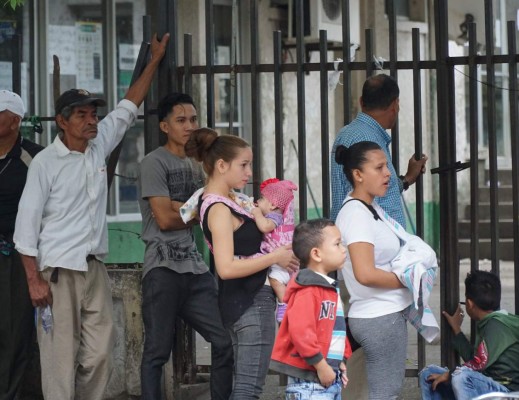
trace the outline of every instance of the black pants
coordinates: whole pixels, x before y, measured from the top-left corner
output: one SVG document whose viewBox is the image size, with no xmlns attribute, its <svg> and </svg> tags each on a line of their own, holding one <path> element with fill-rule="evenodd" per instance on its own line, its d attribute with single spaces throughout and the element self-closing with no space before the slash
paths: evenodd
<svg viewBox="0 0 519 400">
<path fill-rule="evenodd" d="M 0 372 L 0 400 L 9 400 L 14 399 L 26 368 L 32 356 L 30 349 L 33 336 L 34 324 L 34 313 L 28 291 L 26 275 L 18 252 L 12 251 L 8 257 L 0 252 Z"/>
<path fill-rule="evenodd" d="M 142 286 L 143 299 L 142 308 L 145 331 L 145 338 L 143 356 L 141 367 L 142 400 L 157 400 L 161 398 L 161 387 L 162 367 L 168 360 L 172 350 L 176 316 L 180 317 L 203 336 L 205 340 L 211 343 L 212 358 L 210 384 L 211 388 L 211 398 L 215 400 L 227 400 L 232 392 L 233 351 L 229 334 L 223 327 L 218 306 L 216 281 L 210 272 L 198 275 L 190 273 L 180 274 L 163 267 L 159 267 L 151 270 L 144 278 Z"/>
</svg>

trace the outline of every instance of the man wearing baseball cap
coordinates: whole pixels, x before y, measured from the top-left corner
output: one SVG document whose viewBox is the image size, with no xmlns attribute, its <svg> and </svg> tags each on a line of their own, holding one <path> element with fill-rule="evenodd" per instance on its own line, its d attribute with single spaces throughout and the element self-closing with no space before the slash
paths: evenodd
<svg viewBox="0 0 519 400">
<path fill-rule="evenodd" d="M 29 164 L 34 156 L 44 148 L 22 137 L 20 133 L 20 125 L 25 113 L 25 107 L 19 95 L 7 90 L 0 90 L 0 248 L 0 302 L 2 309 L 2 322 L 0 326 L 0 400 L 13 400 L 32 354 L 30 350 L 31 342 L 34 329 L 33 309 L 29 295 L 25 272 L 18 252 L 14 249 L 13 236 L 20 198 L 25 184 Z"/>
<path fill-rule="evenodd" d="M 32 302 L 37 308 L 52 305 L 53 327 L 48 333 L 42 326 L 41 313 L 38 318 L 37 328 L 42 376 L 42 388 L 45 399 L 71 399 L 98 400 L 102 398 L 112 370 L 113 328 L 112 300 L 109 280 L 103 260 L 108 251 L 106 218 L 107 186 L 106 159 L 136 119 L 139 106 L 145 98 L 156 70 L 165 53 L 170 34 L 165 34 L 160 42 L 155 35 L 151 43 L 151 59 L 138 79 L 129 89 L 124 99 L 99 123 L 97 115 L 97 107 L 106 105 L 105 101 L 82 89 L 72 89 L 63 93 L 55 103 L 55 118 L 59 133 L 53 142 L 35 158 L 28 172 L 27 184 L 21 199 L 14 237 L 16 248 L 22 255 Z"/>
</svg>

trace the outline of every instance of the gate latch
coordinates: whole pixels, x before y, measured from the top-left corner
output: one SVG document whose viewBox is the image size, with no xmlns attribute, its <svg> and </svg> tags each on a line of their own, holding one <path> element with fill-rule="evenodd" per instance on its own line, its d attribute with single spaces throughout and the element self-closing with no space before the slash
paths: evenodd
<svg viewBox="0 0 519 400">
<path fill-rule="evenodd" d="M 452 170 L 456 170 L 454 171 L 457 172 L 461 171 L 470 167 L 470 161 L 462 163 L 463 162 L 458 161 L 453 164 L 435 168 L 431 169 L 431 174 L 440 174 L 448 172 Z"/>
</svg>

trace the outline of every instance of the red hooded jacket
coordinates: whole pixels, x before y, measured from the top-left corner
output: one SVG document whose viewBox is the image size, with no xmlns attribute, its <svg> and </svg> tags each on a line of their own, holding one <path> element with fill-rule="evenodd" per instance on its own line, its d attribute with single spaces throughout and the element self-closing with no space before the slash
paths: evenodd
<svg viewBox="0 0 519 400">
<path fill-rule="evenodd" d="M 327 356 L 335 323 L 338 302 L 341 301 L 335 288 L 323 277 L 309 269 L 303 269 L 288 284 L 284 300 L 287 304 L 287 309 L 274 344 L 270 368 L 275 371 L 294 377 L 309 381 L 319 382 L 316 369 L 312 366 Z M 345 342 L 344 360 L 351 356 L 351 348 L 348 340 L 344 334 Z"/>
</svg>

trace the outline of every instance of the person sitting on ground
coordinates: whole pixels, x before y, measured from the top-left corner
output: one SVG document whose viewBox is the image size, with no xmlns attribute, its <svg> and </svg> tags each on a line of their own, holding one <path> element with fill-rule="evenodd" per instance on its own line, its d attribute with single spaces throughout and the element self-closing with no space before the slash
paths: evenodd
<svg viewBox="0 0 519 400">
<path fill-rule="evenodd" d="M 346 367 L 345 362 L 351 355 L 351 348 L 346 335 L 346 327 L 342 303 L 337 282 L 327 275 L 342 268 L 346 257 L 346 249 L 342 242 L 340 230 L 329 220 L 319 219 L 302 222 L 295 228 L 292 247 L 295 254 L 306 268 L 301 270 L 294 279 L 289 282 L 284 300 L 288 303 L 287 309 L 276 339 L 272 355 L 271 369 L 288 375 L 288 384 L 286 390 L 286 398 L 311 398 L 341 400 L 341 388 L 347 385 Z"/>
<path fill-rule="evenodd" d="M 294 227 L 294 196 L 293 191 L 297 190 L 297 186 L 292 182 L 288 180 L 280 180 L 276 178 L 272 178 L 264 181 L 260 186 L 261 197 L 257 200 L 257 207 L 252 210 L 256 224 L 259 229 L 264 235 L 263 241 L 261 245 L 261 252 L 267 254 L 280 247 L 292 243 Z M 286 311 L 286 305 L 283 301 L 287 285 L 292 275 L 284 268 L 274 264 L 269 268 L 269 281 L 276 296 L 278 301 L 277 308 L 276 319 L 280 324 Z"/>
<path fill-rule="evenodd" d="M 466 362 L 452 371 L 435 365 L 429 366 L 422 370 L 419 378 L 422 395 L 422 399 L 454 399 L 458 400 L 471 399 L 483 394 L 495 392 L 502 392 L 506 393 L 519 390 L 519 316 L 508 313 L 500 309 L 501 291 L 501 285 L 498 277 L 494 273 L 483 271 L 474 271 L 467 274 L 465 281 L 466 312 L 476 323 L 476 334 L 475 347 L 473 348 L 461 329 L 464 313 L 459 305 L 455 313 L 451 315 L 443 311 L 444 316 L 454 332 L 454 346 L 456 350 Z"/>
</svg>

